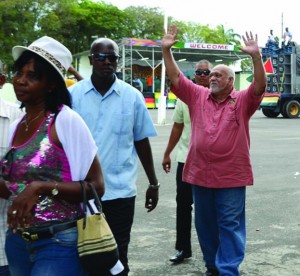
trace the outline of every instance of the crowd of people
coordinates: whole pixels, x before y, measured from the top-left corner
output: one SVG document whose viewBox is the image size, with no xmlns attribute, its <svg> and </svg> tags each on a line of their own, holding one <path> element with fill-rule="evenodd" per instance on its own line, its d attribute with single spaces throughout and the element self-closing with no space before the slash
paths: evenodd
<svg viewBox="0 0 300 276">
<path fill-rule="evenodd" d="M 14 69 L 13 86 L 20 107 L 0 102 L 0 124 L 4 132 L 0 139 L 1 151 L 0 204 L 2 216 L 0 239 L 0 275 L 26 276 L 49 275 L 86 275 L 77 253 L 77 232 L 76 221 L 83 217 L 81 187 L 79 181 L 83 182 L 90 194 L 88 182 L 93 183 L 101 200 L 106 218 L 117 242 L 121 265 L 98 273 L 104 276 L 114 275 L 127 276 L 130 272 L 128 252 L 135 211 L 135 201 L 137 193 L 137 176 L 139 159 L 148 179 L 144 206 L 147 212 L 153 211 L 158 204 L 160 183 L 157 178 L 149 138 L 158 135 L 140 91 L 117 77 L 116 72 L 120 56 L 117 43 L 109 38 L 98 38 L 91 44 L 89 56 L 92 72 L 90 77 L 83 79 L 72 67 L 72 54 L 62 43 L 46 35 L 26 46 L 13 46 Z M 179 99 L 173 116 L 174 123 L 162 164 L 167 174 L 171 169 L 170 154 L 179 140 L 177 164 L 176 254 L 169 261 L 179 263 L 192 255 L 191 241 L 192 211 L 194 204 L 196 232 L 207 270 L 204 275 L 239 275 L 239 266 L 244 257 L 246 239 L 245 206 L 246 186 L 253 185 L 253 176 L 249 154 L 249 121 L 262 99 L 266 84 L 266 77 L 256 38 L 251 32 L 242 37 L 245 45 L 241 49 L 252 58 L 255 78 L 247 89 L 238 92 L 234 88 L 235 73 L 226 65 L 213 66 L 206 60 L 202 60 L 197 64 L 194 76 L 195 83 L 183 75 L 173 57 L 171 48 L 177 41 L 178 30 L 174 25 L 162 37 L 162 51 L 171 88 Z M 80 80 L 68 87 L 65 78 L 69 70 Z M 0 71 L 0 85 L 5 82 L 4 73 Z M 149 80 L 148 87 L 153 86 L 153 80 Z"/>
<path fill-rule="evenodd" d="M 159 76 L 155 76 L 155 77 L 154 81 L 151 74 L 146 77 L 139 76 L 138 74 L 134 74 L 132 82 L 132 86 L 139 90 L 142 93 L 147 93 L 145 92 L 151 93 L 160 92 L 161 90 L 161 81 Z M 169 86 L 167 80 L 166 81 L 165 88 L 164 87 L 165 91 L 167 91 Z M 130 83 L 130 79 L 126 82 Z"/>
</svg>

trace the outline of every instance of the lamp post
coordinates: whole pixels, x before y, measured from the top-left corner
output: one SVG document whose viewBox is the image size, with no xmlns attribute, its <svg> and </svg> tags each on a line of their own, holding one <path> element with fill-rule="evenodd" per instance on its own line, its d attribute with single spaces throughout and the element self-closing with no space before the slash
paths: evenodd
<svg viewBox="0 0 300 276">
<path fill-rule="evenodd" d="M 162 60 L 161 79 L 161 91 L 159 99 L 158 112 L 158 124 L 160 125 L 164 125 L 166 122 L 166 97 L 164 93 L 165 91 L 165 71 L 166 73 L 165 67 L 164 60 Z M 168 31 L 167 30 L 168 26 L 168 18 L 165 11 L 164 20 L 164 30 Z"/>
</svg>

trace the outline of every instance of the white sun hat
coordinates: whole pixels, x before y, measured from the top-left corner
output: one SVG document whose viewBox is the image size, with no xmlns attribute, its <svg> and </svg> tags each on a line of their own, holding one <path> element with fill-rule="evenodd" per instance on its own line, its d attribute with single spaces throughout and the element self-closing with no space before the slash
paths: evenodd
<svg viewBox="0 0 300 276">
<path fill-rule="evenodd" d="M 35 53 L 40 56 L 52 65 L 56 70 L 62 77 L 64 79 L 66 73 L 70 66 L 72 62 L 72 55 L 70 51 L 62 44 L 56 40 L 48 36 L 44 36 L 31 43 L 28 47 L 22 46 L 14 46 L 12 49 L 12 55 L 15 61 L 20 57 L 23 52 L 27 50 Z"/>
</svg>

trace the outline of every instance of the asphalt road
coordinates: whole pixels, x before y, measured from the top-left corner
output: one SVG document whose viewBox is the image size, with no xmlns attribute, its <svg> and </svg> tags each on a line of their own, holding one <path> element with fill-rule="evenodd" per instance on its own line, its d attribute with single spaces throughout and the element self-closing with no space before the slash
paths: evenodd
<svg viewBox="0 0 300 276">
<path fill-rule="evenodd" d="M 258 110 L 251 120 L 251 156 L 255 180 L 254 186 L 247 188 L 246 216 L 247 222 L 247 247 L 245 259 L 240 268 L 240 275 L 255 276 L 300 275 L 300 133 L 300 119 L 267 118 Z M 157 176 L 161 184 L 160 193 L 160 198 L 157 208 L 149 214 L 144 208 L 144 196 L 148 182 L 141 165 L 139 170 L 138 191 L 135 219 L 133 227 L 129 252 L 129 260 L 132 276 L 202 276 L 205 269 L 194 227 L 192 232 L 193 245 L 193 256 L 180 265 L 174 265 L 169 262 L 169 257 L 175 253 L 174 245 L 175 241 L 175 212 L 176 208 L 175 195 L 175 175 L 176 165 L 174 152 L 172 156 L 173 170 L 168 175 L 163 171 L 161 166 L 162 158 L 169 136 L 172 125 L 172 108 L 167 113 L 165 125 L 157 125 L 158 136 L 151 139 L 152 148 Z M 149 110 L 154 122 L 157 122 L 158 110 Z"/>
</svg>

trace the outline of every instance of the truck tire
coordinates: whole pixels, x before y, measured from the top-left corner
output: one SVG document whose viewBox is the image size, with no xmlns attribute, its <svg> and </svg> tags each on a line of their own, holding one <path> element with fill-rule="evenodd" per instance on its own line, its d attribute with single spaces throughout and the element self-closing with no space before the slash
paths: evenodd
<svg viewBox="0 0 300 276">
<path fill-rule="evenodd" d="M 276 112 L 270 109 L 264 108 L 262 108 L 262 112 L 266 117 L 271 118 L 276 118 L 280 113 L 281 112 Z"/>
<path fill-rule="evenodd" d="M 282 113 L 283 117 L 288 118 L 295 118 L 299 117 L 300 111 L 300 104 L 299 102 L 295 100 L 293 100 L 285 102 L 282 109 Z"/>
</svg>

